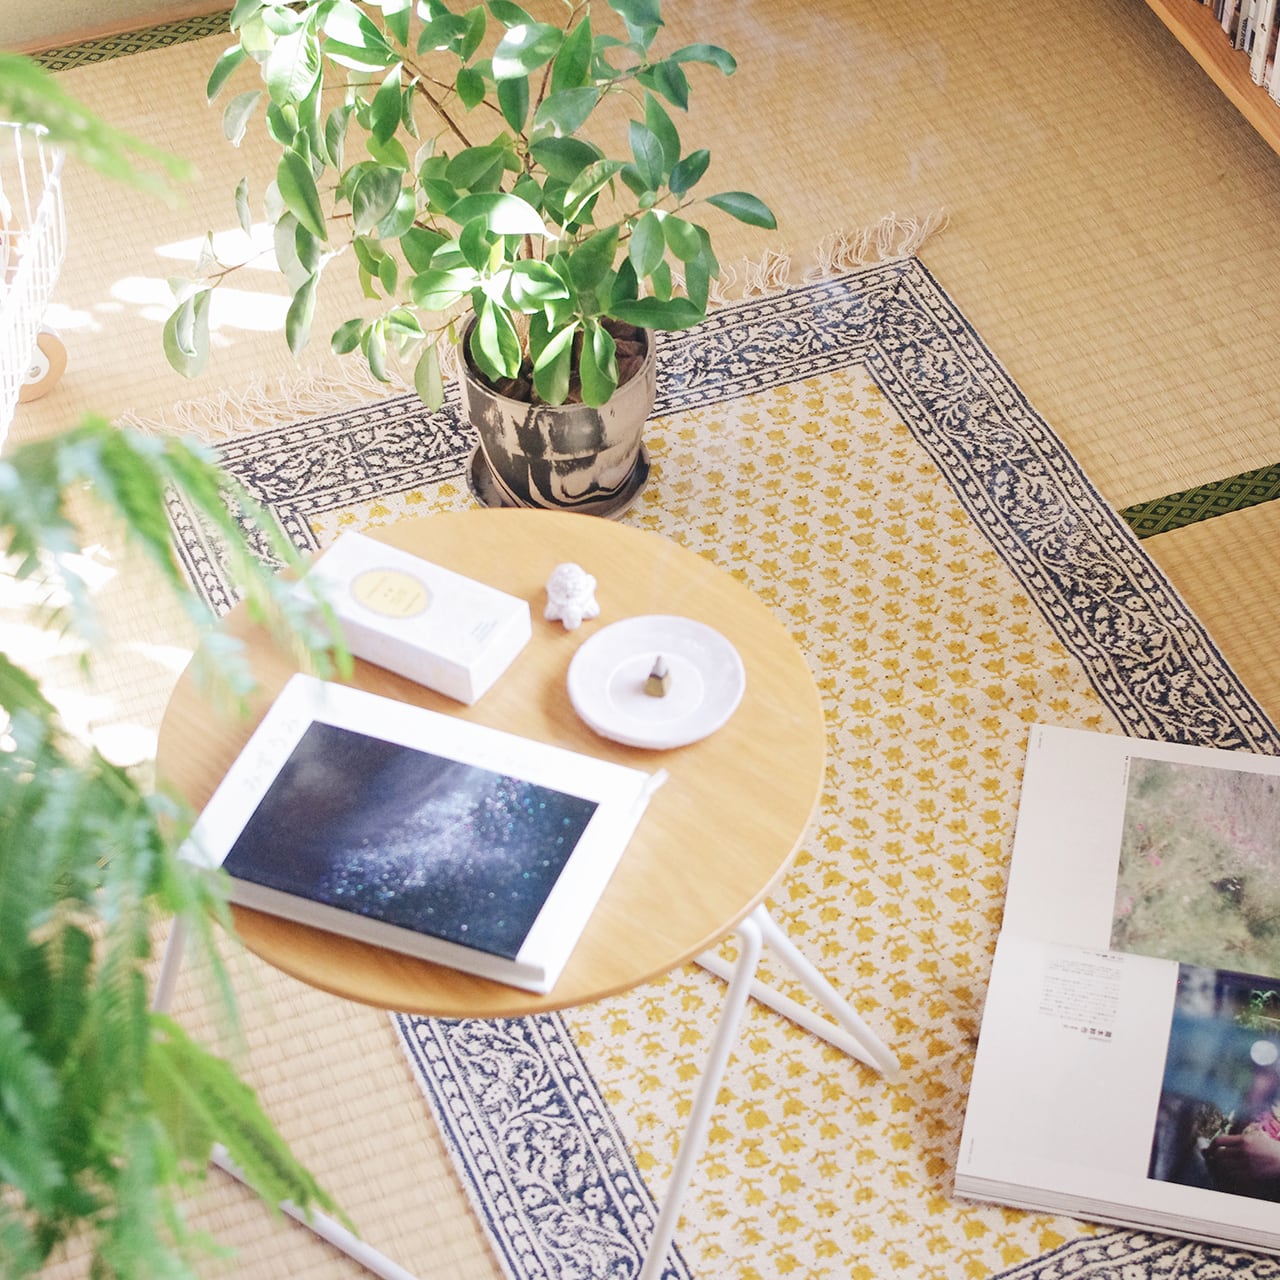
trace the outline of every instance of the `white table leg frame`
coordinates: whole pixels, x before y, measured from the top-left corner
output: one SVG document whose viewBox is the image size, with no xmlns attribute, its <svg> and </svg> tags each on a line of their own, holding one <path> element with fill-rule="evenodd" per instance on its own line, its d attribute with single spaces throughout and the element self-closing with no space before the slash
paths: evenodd
<svg viewBox="0 0 1280 1280">
<path fill-rule="evenodd" d="M 319 1211 L 305 1212 L 286 1201 L 279 1206 L 283 1212 L 341 1251 L 382 1280 L 418 1280 L 413 1274 L 360 1239 L 335 1219 Z M 170 1008 L 185 949 L 185 931 L 182 922 L 175 920 L 171 927 L 152 999 L 152 1008 L 158 1012 L 167 1012 Z M 238 1181 L 245 1182 L 244 1174 L 231 1160 L 222 1144 L 215 1144 L 209 1162 Z"/>
<path fill-rule="evenodd" d="M 661 1275 L 686 1192 L 706 1137 L 712 1111 L 749 997 L 753 997 L 892 1080 L 901 1073 L 897 1058 L 780 929 L 761 904 L 735 930 L 740 946 L 736 962 L 728 963 L 709 951 L 698 958 L 698 964 L 728 981 L 728 991 L 663 1202 L 638 1280 L 656 1280 Z M 415 1280 L 411 1273 L 358 1239 L 333 1219 L 323 1214 L 304 1215 L 291 1205 L 283 1205 L 285 1211 L 384 1280 Z M 837 1021 L 837 1026 L 758 981 L 755 976 L 765 942 Z M 169 936 L 152 1004 L 160 1011 L 169 1009 L 186 941 L 180 924 L 176 922 Z M 219 1145 L 211 1162 L 233 1176 L 242 1177 Z"/>
<path fill-rule="evenodd" d="M 728 982 L 728 991 L 658 1218 L 639 1280 L 659 1280 L 679 1217 L 683 1200 L 705 1140 L 711 1114 L 749 996 L 753 997 L 892 1080 L 900 1076 L 900 1065 L 895 1055 L 869 1028 L 812 963 L 795 946 L 761 904 L 735 930 L 740 946 L 736 962 L 728 963 L 710 951 L 698 957 L 697 963 Z M 812 995 L 837 1020 L 835 1025 L 755 979 L 755 973 L 766 941 Z"/>
</svg>

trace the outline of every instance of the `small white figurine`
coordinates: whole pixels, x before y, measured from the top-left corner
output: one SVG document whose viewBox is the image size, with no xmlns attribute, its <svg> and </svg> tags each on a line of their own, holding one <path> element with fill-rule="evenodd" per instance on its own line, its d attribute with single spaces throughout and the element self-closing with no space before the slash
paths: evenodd
<svg viewBox="0 0 1280 1280">
<path fill-rule="evenodd" d="M 555 567 L 546 584 L 547 600 L 544 615 L 547 620 L 561 620 L 566 630 L 574 630 L 586 619 L 597 617 L 600 611 L 594 596 L 597 580 L 576 564 L 566 563 Z"/>
</svg>

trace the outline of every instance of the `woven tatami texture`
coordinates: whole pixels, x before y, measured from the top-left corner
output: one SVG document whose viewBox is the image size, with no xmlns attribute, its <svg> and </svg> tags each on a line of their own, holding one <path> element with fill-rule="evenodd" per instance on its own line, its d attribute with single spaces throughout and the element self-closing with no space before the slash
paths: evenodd
<svg viewBox="0 0 1280 1280">
<path fill-rule="evenodd" d="M 922 219 L 945 209 L 949 220 L 920 255 L 1111 503 L 1119 508 L 1280 461 L 1273 371 L 1261 355 L 1278 347 L 1280 161 L 1231 110 L 1143 4 L 1033 2 L 978 14 L 968 5 L 831 0 L 690 0 L 668 6 L 673 40 L 687 27 L 734 50 L 742 66 L 731 80 L 699 79 L 686 137 L 712 147 L 717 185 L 756 190 L 777 209 L 782 228 L 775 238 L 726 224 L 717 242 L 724 262 L 759 261 L 769 249 L 790 257 L 796 278 L 818 257 L 840 257 L 841 237 L 892 213 Z M 250 268 L 232 283 L 247 307 L 224 312 L 208 373 L 188 384 L 166 367 L 159 345 L 167 276 L 179 273 L 205 231 L 233 226 L 232 188 L 246 171 L 259 193 L 272 169 L 265 151 L 227 146 L 202 90 L 222 38 L 67 70 L 65 84 L 122 128 L 196 162 L 199 171 L 175 209 L 76 169 L 65 180 L 70 248 L 50 316 L 69 348 L 69 368 L 54 394 L 23 409 L 10 434 L 19 439 L 57 429 L 89 409 L 164 425 L 219 418 L 207 408 L 260 386 L 279 401 L 300 378 L 328 382 L 345 376 L 318 341 L 295 363 L 277 332 L 285 305 L 272 278 Z M 497 1273 L 382 1015 L 332 1000 L 245 962 L 247 1067 L 289 1138 L 315 1164 L 358 1225 L 387 1250 L 429 1261 L 428 1275 L 489 1279 Z M 1147 543 L 1265 707 L 1280 716 L 1280 578 L 1275 504 L 1160 536 Z M 84 721 L 143 757 L 189 642 L 186 630 L 131 574 L 117 573 L 105 598 L 122 627 Z M 193 1208 L 236 1257 L 208 1272 L 251 1279 L 355 1277 L 359 1269 L 217 1178 Z M 347 299 L 327 304 L 315 327 L 321 336 L 349 311 Z M 55 669 L 70 690 L 71 667 Z"/>
</svg>

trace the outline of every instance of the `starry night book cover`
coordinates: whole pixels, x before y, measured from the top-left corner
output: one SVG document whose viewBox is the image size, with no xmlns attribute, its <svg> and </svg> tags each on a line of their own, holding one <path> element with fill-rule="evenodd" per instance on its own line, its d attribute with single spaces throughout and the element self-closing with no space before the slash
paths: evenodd
<svg viewBox="0 0 1280 1280">
<path fill-rule="evenodd" d="M 315 720 L 307 727 L 231 847 L 222 865 L 233 877 L 513 961 L 598 806 L 595 801 L 346 728 Z"/>
</svg>

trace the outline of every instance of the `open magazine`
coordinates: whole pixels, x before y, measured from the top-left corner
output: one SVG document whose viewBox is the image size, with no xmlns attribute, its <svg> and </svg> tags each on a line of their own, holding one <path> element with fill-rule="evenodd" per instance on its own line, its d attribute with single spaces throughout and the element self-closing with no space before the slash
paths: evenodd
<svg viewBox="0 0 1280 1280">
<path fill-rule="evenodd" d="M 294 675 L 277 698 L 207 805 L 181 852 L 189 860 L 228 872 L 231 901 L 541 994 L 552 989 L 665 772 L 652 774 L 306 675 Z"/>
<path fill-rule="evenodd" d="M 1039 725 L 1031 731 L 1003 919 L 980 1034 L 954 1183 L 959 1195 L 1280 1252 L 1280 770 L 1280 759 Z"/>
</svg>

